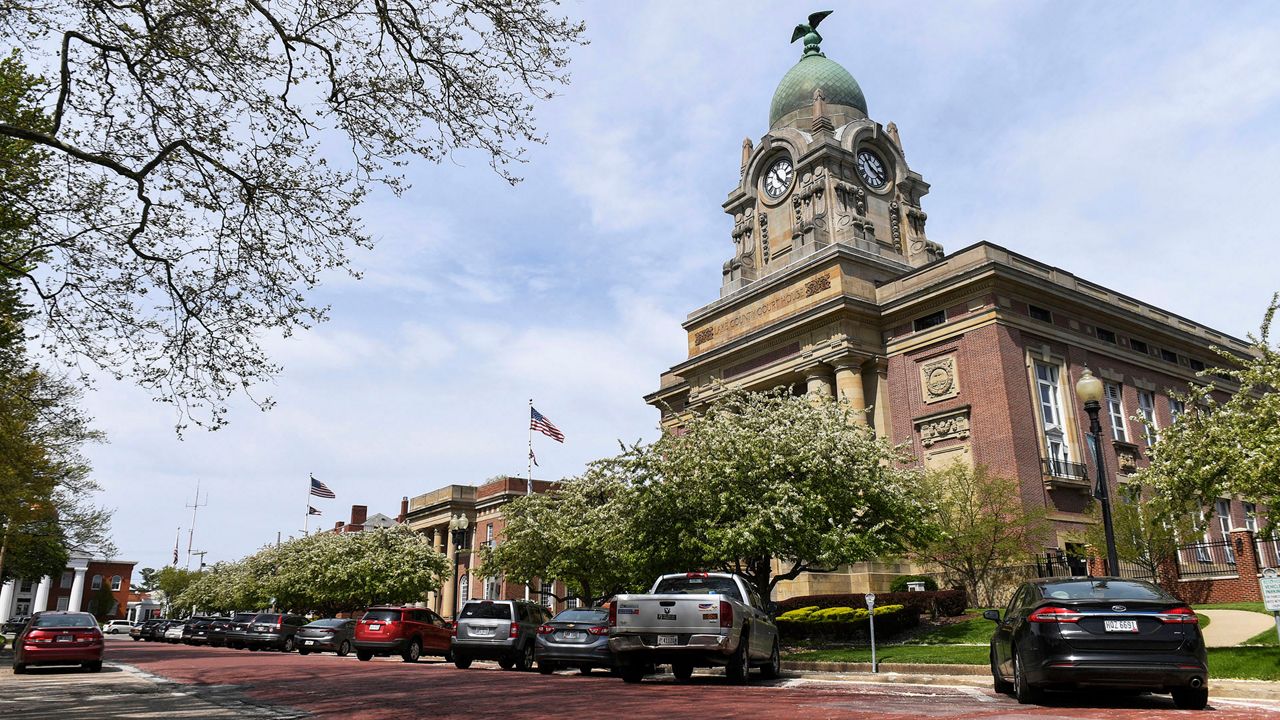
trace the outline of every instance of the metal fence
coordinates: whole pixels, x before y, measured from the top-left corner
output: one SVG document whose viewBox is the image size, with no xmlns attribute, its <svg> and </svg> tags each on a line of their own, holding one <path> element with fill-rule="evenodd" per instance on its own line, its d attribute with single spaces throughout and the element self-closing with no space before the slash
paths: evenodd
<svg viewBox="0 0 1280 720">
<path fill-rule="evenodd" d="M 1274 536 L 1268 537 L 1263 537 L 1259 536 L 1255 538 L 1255 556 L 1257 560 L 1257 564 L 1259 568 L 1280 568 L 1280 536 Z"/>
<path fill-rule="evenodd" d="M 1043 471 L 1046 475 L 1063 478 L 1068 478 L 1084 480 L 1088 479 L 1087 467 L 1083 464 L 1069 462 L 1057 459 L 1046 458 L 1042 459 Z"/>
<path fill-rule="evenodd" d="M 1146 580 L 1154 582 L 1158 579 L 1153 571 L 1154 563 L 1133 562 L 1121 559 L 1118 562 L 1118 571 L 1110 574 L 1123 578 L 1137 580 Z"/>
<path fill-rule="evenodd" d="M 1235 551 L 1230 541 L 1192 543 L 1180 546 L 1175 556 L 1178 564 L 1180 578 L 1198 578 L 1237 575 Z"/>
</svg>

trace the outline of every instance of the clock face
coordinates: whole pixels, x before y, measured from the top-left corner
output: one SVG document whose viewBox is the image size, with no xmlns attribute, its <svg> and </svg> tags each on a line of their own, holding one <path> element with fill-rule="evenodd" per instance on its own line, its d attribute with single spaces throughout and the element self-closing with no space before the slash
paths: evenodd
<svg viewBox="0 0 1280 720">
<path fill-rule="evenodd" d="M 783 157 L 775 161 L 766 172 L 763 183 L 763 187 L 768 197 L 776 199 L 782 196 L 790 186 L 793 175 L 793 167 L 789 158 Z"/>
<path fill-rule="evenodd" d="M 868 186 L 874 189 L 882 188 L 887 184 L 888 174 L 884 163 L 873 151 L 866 149 L 861 149 L 857 154 L 857 167 L 859 175 Z"/>
</svg>

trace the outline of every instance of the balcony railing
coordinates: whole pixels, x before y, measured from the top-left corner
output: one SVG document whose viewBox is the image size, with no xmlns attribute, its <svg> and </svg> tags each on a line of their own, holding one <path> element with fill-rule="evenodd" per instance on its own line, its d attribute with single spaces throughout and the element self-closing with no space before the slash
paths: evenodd
<svg viewBox="0 0 1280 720">
<path fill-rule="evenodd" d="M 1044 474 L 1051 477 L 1072 479 L 1088 481 L 1087 467 L 1083 464 L 1069 462 L 1058 459 L 1042 459 Z"/>
</svg>

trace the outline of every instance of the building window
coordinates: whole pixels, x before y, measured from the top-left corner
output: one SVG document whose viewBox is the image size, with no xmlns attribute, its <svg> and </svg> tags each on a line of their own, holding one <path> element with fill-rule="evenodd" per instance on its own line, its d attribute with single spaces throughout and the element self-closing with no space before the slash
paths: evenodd
<svg viewBox="0 0 1280 720">
<path fill-rule="evenodd" d="M 1227 561 L 1230 563 L 1235 563 L 1234 551 L 1230 542 L 1230 532 L 1232 523 L 1230 515 L 1230 500 L 1226 499 L 1218 499 L 1215 505 L 1216 520 L 1219 528 L 1220 539 L 1225 544 L 1225 553 Z"/>
<path fill-rule="evenodd" d="M 462 575 L 459 580 L 459 587 L 458 602 L 460 603 L 469 599 L 469 575 Z"/>
<path fill-rule="evenodd" d="M 1095 327 L 1095 333 L 1098 339 L 1113 344 L 1117 344 L 1117 339 L 1114 332 L 1100 327 Z"/>
<path fill-rule="evenodd" d="M 1143 354 L 1149 354 L 1149 346 L 1143 341 L 1130 338 L 1130 347 L 1136 352 Z"/>
<path fill-rule="evenodd" d="M 1173 398 L 1169 398 L 1170 412 L 1173 421 L 1175 422 L 1183 415 L 1185 414 L 1185 405 L 1184 401 Z"/>
<path fill-rule="evenodd" d="M 92 577 L 90 589 L 95 591 L 101 589 L 103 584 L 103 576 L 99 574 L 96 574 Z"/>
<path fill-rule="evenodd" d="M 932 327 L 946 323 L 946 316 L 945 311 L 939 311 L 929 315 L 918 318 L 913 321 L 913 328 L 916 333 Z"/>
<path fill-rule="evenodd" d="M 69 570 L 63 572 L 60 581 L 60 589 L 69 589 L 72 585 L 74 577 L 74 572 Z"/>
<path fill-rule="evenodd" d="M 1055 466 L 1060 463 L 1069 462 L 1070 458 L 1066 443 L 1065 428 L 1062 412 L 1062 402 L 1059 383 L 1060 369 L 1057 365 L 1036 361 L 1035 366 L 1038 396 L 1048 458 Z"/>
<path fill-rule="evenodd" d="M 1153 444 L 1157 438 L 1156 432 L 1157 428 L 1155 414 L 1155 397 L 1153 392 L 1145 390 L 1138 390 L 1138 397 L 1139 406 L 1142 417 L 1146 420 L 1143 433 L 1145 441 L 1149 445 Z"/>
<path fill-rule="evenodd" d="M 499 591 L 498 577 L 488 577 L 484 579 L 483 594 L 483 599 L 490 599 L 488 600 L 498 599 Z"/>
<path fill-rule="evenodd" d="M 1258 529 L 1257 516 L 1257 507 L 1255 503 L 1248 502 L 1244 502 L 1243 507 L 1245 515 L 1245 529 L 1256 533 Z"/>
<path fill-rule="evenodd" d="M 492 548 L 494 545 L 494 531 L 493 524 L 489 523 L 486 527 L 486 535 L 485 546 Z"/>
<path fill-rule="evenodd" d="M 1165 349 L 1161 349 L 1160 353 L 1162 360 L 1174 364 L 1179 364 L 1178 356 L 1175 352 Z"/>
<path fill-rule="evenodd" d="M 554 612 L 555 604 L 556 600 L 554 596 L 554 580 L 543 580 L 541 584 L 542 600 L 542 604 L 550 611 Z"/>
<path fill-rule="evenodd" d="M 61 611 L 69 611 L 69 603 L 70 599 L 69 596 L 61 596 L 57 598 L 56 605 L 56 610 Z"/>
<path fill-rule="evenodd" d="M 112 576 L 110 588 L 114 592 L 120 590 L 122 585 L 122 577 L 118 575 Z"/>
<path fill-rule="evenodd" d="M 1199 372 L 1205 370 L 1205 364 L 1201 361 L 1193 358 L 1189 360 L 1189 364 L 1192 370 Z"/>
<path fill-rule="evenodd" d="M 1052 314 L 1049 310 L 1033 305 L 1029 305 L 1028 310 L 1030 317 L 1037 320 L 1049 323 L 1053 323 Z"/>
<path fill-rule="evenodd" d="M 1105 383 L 1105 395 L 1108 414 L 1112 428 L 1113 439 L 1118 441 L 1127 442 L 1127 433 L 1126 420 L 1123 409 L 1122 392 L 1121 385 L 1114 383 Z"/>
<path fill-rule="evenodd" d="M 34 585 L 34 581 L 30 580 L 22 580 L 19 587 L 19 592 L 24 593 L 30 593 L 32 590 Z"/>
</svg>

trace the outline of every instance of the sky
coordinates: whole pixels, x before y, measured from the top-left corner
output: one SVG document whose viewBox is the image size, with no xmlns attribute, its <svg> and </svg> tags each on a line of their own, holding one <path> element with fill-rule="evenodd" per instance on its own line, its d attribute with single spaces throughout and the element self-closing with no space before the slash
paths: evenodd
<svg viewBox="0 0 1280 720">
<path fill-rule="evenodd" d="M 322 526 L 346 519 L 353 503 L 394 517 L 401 497 L 526 471 L 529 400 L 566 434 L 564 445 L 535 436 L 536 478 L 556 479 L 580 473 L 587 461 L 615 453 L 619 442 L 654 439 L 659 415 L 641 399 L 688 350 L 680 323 L 689 312 L 719 297 L 721 263 L 731 255 L 731 220 L 719 206 L 737 183 L 742 139 L 766 133 L 770 97 L 802 48 L 788 43 L 793 26 L 817 8 L 837 10 L 821 24 L 824 53 L 848 69 L 863 87 L 872 120 L 897 123 L 909 165 L 933 186 L 924 200 L 930 238 L 953 251 L 985 239 L 1238 337 L 1257 328 L 1272 293 L 1280 290 L 1273 193 L 1280 183 L 1280 12 L 1274 3 L 971 2 L 965 3 L 604 2 L 566 2 L 561 10 L 586 21 L 590 45 L 573 51 L 571 84 L 535 112 L 548 143 L 530 149 L 519 186 L 510 187 L 476 154 L 458 153 L 443 164 L 410 166 L 412 189 L 400 198 L 375 194 L 361 211 L 379 246 L 354 258 L 365 278 L 332 277 L 314 297 L 332 306 L 330 322 L 269 346 L 285 369 L 264 393 L 278 403 L 269 413 L 236 401 L 226 429 L 175 436 L 173 413 L 131 385 L 102 378 L 85 403 L 110 442 L 88 449 L 121 557 L 151 568 L 169 563 L 178 529 L 184 566 L 196 483 L 203 491 L 193 542 L 210 563 L 237 558 L 301 530 L 307 503 L 322 510 Z M 333 488 L 337 499 L 307 498 L 309 473 Z"/>
</svg>

